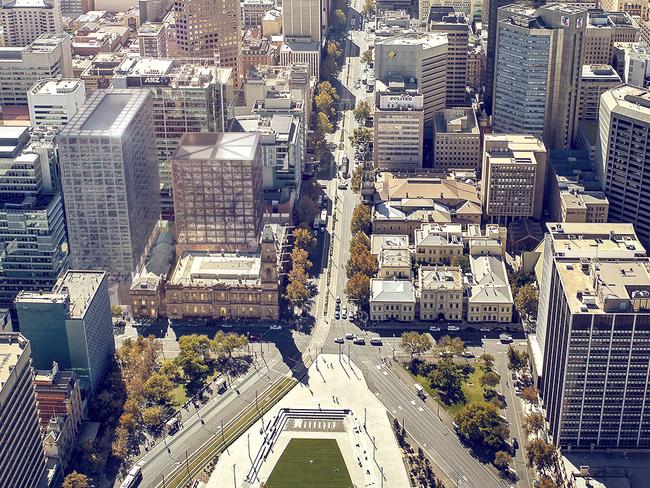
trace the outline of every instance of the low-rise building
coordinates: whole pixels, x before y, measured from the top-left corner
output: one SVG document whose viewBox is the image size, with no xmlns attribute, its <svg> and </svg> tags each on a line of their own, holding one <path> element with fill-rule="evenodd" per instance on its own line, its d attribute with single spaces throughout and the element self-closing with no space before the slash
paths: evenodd
<svg viewBox="0 0 650 488">
<path fill-rule="evenodd" d="M 461 256 L 464 252 L 464 245 L 462 237 L 461 224 L 455 224 L 442 226 L 437 224 L 423 224 L 420 228 L 415 231 L 415 259 L 417 263 L 424 264 L 450 264 L 451 260 L 453 256 Z"/>
<path fill-rule="evenodd" d="M 396 278 L 397 279 L 412 279 L 413 275 L 411 254 L 408 249 L 398 248 L 393 249 L 382 249 L 379 254 L 378 260 L 379 270 L 378 277 L 384 280 Z"/>
<path fill-rule="evenodd" d="M 424 223 L 451 223 L 480 224 L 482 216 L 481 200 L 478 187 L 469 174 L 459 173 L 445 176 L 401 177 L 388 172 L 378 173 L 375 183 L 373 218 L 373 234 L 407 235 L 410 239 L 414 239 L 414 231 Z"/>
<path fill-rule="evenodd" d="M 85 85 L 87 96 L 97 89 L 106 89 L 111 86 L 113 77 L 117 69 L 123 62 L 127 55 L 122 52 L 110 53 L 112 52 L 103 52 L 94 57 L 90 65 L 83 72 L 80 77 Z"/>
<path fill-rule="evenodd" d="M 614 46 L 614 59 L 621 79 L 625 83 L 643 88 L 650 88 L 650 46 L 646 41 L 635 43 L 616 43 Z"/>
<path fill-rule="evenodd" d="M 32 126 L 42 125 L 49 126 L 65 126 L 83 104 L 86 98 L 85 86 L 83 82 L 77 79 L 42 79 L 29 89 L 27 94 L 30 116 Z"/>
<path fill-rule="evenodd" d="M 277 9 L 271 9 L 265 13 L 262 19 L 262 32 L 265 37 L 270 38 L 274 36 L 280 35 L 282 31 L 282 25 L 283 21 L 282 12 Z"/>
<path fill-rule="evenodd" d="M 276 3 L 272 0 L 243 0 L 241 3 L 241 24 L 243 28 L 256 27 L 262 25 L 262 20 L 266 12 L 274 8 Z"/>
<path fill-rule="evenodd" d="M 146 22 L 141 25 L 137 33 L 138 40 L 139 52 L 141 57 L 167 57 L 167 36 L 165 23 L 159 22 Z"/>
<path fill-rule="evenodd" d="M 460 321 L 463 317 L 463 297 L 464 293 L 463 276 L 459 266 L 421 266 L 418 271 L 418 282 L 419 316 L 420 320 Z"/>
<path fill-rule="evenodd" d="M 280 49 L 280 65 L 287 67 L 297 64 L 309 63 L 309 74 L 319 80 L 320 74 L 320 69 L 321 51 L 319 43 L 300 40 L 285 39 Z"/>
<path fill-rule="evenodd" d="M 268 224 L 261 234 L 261 252 L 246 254 L 230 252 L 186 251 L 181 254 L 171 277 L 165 286 L 166 314 L 171 319 L 181 319 L 195 317 L 214 319 L 240 319 L 277 320 L 279 316 L 279 294 L 277 238 Z"/>
<path fill-rule="evenodd" d="M 472 280 L 468 285 L 467 291 L 466 320 L 470 323 L 483 322 L 512 323 L 513 305 L 513 298 L 504 262 L 500 256 L 470 256 L 470 261 Z"/>
<path fill-rule="evenodd" d="M 59 464 L 61 470 L 66 470 L 74 450 L 76 439 L 81 427 L 83 406 L 81 397 L 80 382 L 77 374 L 71 371 L 60 370 L 55 362 L 50 370 L 35 371 L 34 382 L 37 402 L 38 402 L 41 427 L 45 433 L 44 446 L 46 457 L 53 459 Z"/>
<path fill-rule="evenodd" d="M 416 305 L 415 290 L 410 280 L 385 280 L 373 278 L 370 284 L 370 320 L 374 322 L 389 321 L 412 322 L 415 318 L 415 311 Z"/>
<path fill-rule="evenodd" d="M 481 167 L 481 136 L 474 110 L 470 108 L 451 108 L 436 112 L 434 118 L 435 122 L 434 131 L 434 169 L 442 171 L 453 169 L 472 169 L 480 171 Z"/>
<path fill-rule="evenodd" d="M 408 235 L 371 234 L 371 254 L 378 258 L 382 250 L 389 249 L 409 249 L 409 240 Z"/>
<path fill-rule="evenodd" d="M 242 72 L 247 73 L 252 66 L 267 65 L 273 65 L 277 64 L 278 58 L 277 54 L 278 52 L 277 48 L 270 43 L 267 38 L 244 38 L 242 44 L 241 56 Z"/>
</svg>

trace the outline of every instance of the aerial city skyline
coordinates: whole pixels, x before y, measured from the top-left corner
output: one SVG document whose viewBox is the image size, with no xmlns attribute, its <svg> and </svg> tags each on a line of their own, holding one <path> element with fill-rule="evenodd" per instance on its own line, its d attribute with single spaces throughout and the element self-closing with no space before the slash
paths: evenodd
<svg viewBox="0 0 650 488">
<path fill-rule="evenodd" d="M 650 8 L 649 1 L 389 0 L 0 0 L 0 483 L 0 487 L 42 487 L 376 488 L 647 487 L 650 440 L 650 137 Z"/>
</svg>

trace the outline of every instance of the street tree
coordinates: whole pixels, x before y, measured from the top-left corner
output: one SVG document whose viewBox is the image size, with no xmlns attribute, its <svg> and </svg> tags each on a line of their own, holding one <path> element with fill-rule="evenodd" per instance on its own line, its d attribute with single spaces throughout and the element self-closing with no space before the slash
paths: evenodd
<svg viewBox="0 0 650 488">
<path fill-rule="evenodd" d="M 495 388 L 499 383 L 500 379 L 498 374 L 492 371 L 488 371 L 483 373 L 479 379 L 481 386 L 491 389 Z"/>
<path fill-rule="evenodd" d="M 534 439 L 527 444 L 526 449 L 526 453 L 527 465 L 543 474 L 547 474 L 555 465 L 555 447 L 552 445 L 540 439 Z"/>
<path fill-rule="evenodd" d="M 170 378 L 161 372 L 155 372 L 149 376 L 144 383 L 143 390 L 147 406 L 148 405 L 155 405 L 168 406 L 171 402 L 171 392 L 174 386 Z"/>
<path fill-rule="evenodd" d="M 357 164 L 354 169 L 352 174 L 351 181 L 351 188 L 354 193 L 358 193 L 360 192 L 363 180 L 363 167 L 361 164 Z"/>
<path fill-rule="evenodd" d="M 346 285 L 345 292 L 349 300 L 354 301 L 359 307 L 366 308 L 369 302 L 370 288 L 370 279 L 365 273 L 356 273 L 349 278 Z"/>
<path fill-rule="evenodd" d="M 312 263 L 309 259 L 309 256 L 307 251 L 299 247 L 294 247 L 291 254 L 292 267 L 298 268 L 302 268 L 306 273 L 312 267 Z"/>
<path fill-rule="evenodd" d="M 509 467 L 513 460 L 512 456 L 507 452 L 502 450 L 495 452 L 494 466 L 501 470 L 505 470 Z"/>
<path fill-rule="evenodd" d="M 493 355 L 488 353 L 487 353 L 480 355 L 479 359 L 484 365 L 486 369 L 490 370 L 492 369 L 494 365 L 495 359 Z"/>
<path fill-rule="evenodd" d="M 326 44 L 326 51 L 327 55 L 331 56 L 338 61 L 341 57 L 343 53 L 339 42 L 332 40 L 328 40 Z M 329 81 L 325 81 L 320 83 L 318 87 L 320 92 L 327 91 L 331 95 L 333 99 L 337 99 L 336 91 L 333 87 Z M 339 9 L 335 12 L 335 16 L 339 18 L 343 18 L 344 25 L 347 20 L 343 11 Z M 340 17 L 339 10 L 344 17 Z M 327 85 L 323 84 L 327 83 Z"/>
<path fill-rule="evenodd" d="M 333 125 L 330 121 L 328 114 L 322 111 L 317 113 L 316 130 L 324 134 L 333 132 Z"/>
<path fill-rule="evenodd" d="M 539 480 L 539 484 L 536 488 L 561 488 L 561 485 L 553 480 L 551 477 L 545 475 L 541 475 Z"/>
<path fill-rule="evenodd" d="M 371 248 L 371 242 L 369 237 L 365 233 L 361 232 L 356 232 L 353 236 L 350 243 L 350 253 L 370 252 Z"/>
<path fill-rule="evenodd" d="M 372 114 L 372 108 L 368 100 L 364 100 L 359 102 L 353 111 L 353 116 L 354 114 L 355 119 L 359 124 L 364 123 L 367 118 Z"/>
<path fill-rule="evenodd" d="M 314 100 L 317 111 L 326 115 L 330 124 L 335 114 L 334 105 L 334 101 L 332 97 L 329 93 L 325 91 L 320 91 L 314 98 Z M 325 132 L 332 132 L 329 130 Z"/>
<path fill-rule="evenodd" d="M 332 84 L 328 81 L 321 81 L 317 86 L 317 93 L 325 93 L 329 94 L 331 98 L 336 102 L 339 98 L 338 94 Z M 341 56 L 340 46 L 336 42 L 330 41 L 328 43 L 328 53 L 337 56 Z"/>
<path fill-rule="evenodd" d="M 372 211 L 370 206 L 364 203 L 360 203 L 354 208 L 351 220 L 351 230 L 353 234 L 359 232 L 363 232 L 368 235 L 370 234 L 370 227 L 371 223 Z"/>
<path fill-rule="evenodd" d="M 165 418 L 165 411 L 161 406 L 157 405 L 145 408 L 142 413 L 142 420 L 147 429 L 154 432 L 158 431 L 161 428 Z"/>
<path fill-rule="evenodd" d="M 373 58 L 373 54 L 371 49 L 367 49 L 367 50 L 363 52 L 360 59 L 362 63 L 368 64 L 372 62 Z"/>
<path fill-rule="evenodd" d="M 65 477 L 62 484 L 62 488 L 92 488 L 93 485 L 90 478 L 84 474 L 80 473 L 73 471 Z"/>
<path fill-rule="evenodd" d="M 468 405 L 456 415 L 455 419 L 460 434 L 465 438 L 471 442 L 492 449 L 497 449 L 503 446 L 509 437 L 510 432 L 506 421 L 500 417 L 497 411 L 492 405 L 482 402 L 475 402 Z"/>
<path fill-rule="evenodd" d="M 300 225 L 309 226 L 313 224 L 314 217 L 320 213 L 320 209 L 317 203 L 313 199 L 306 195 L 302 195 L 298 201 L 297 210 L 297 217 Z"/>
<path fill-rule="evenodd" d="M 431 386 L 439 391 L 439 395 L 442 401 L 447 404 L 457 403 L 463 401 L 465 397 L 462 389 L 463 373 L 461 368 L 453 362 L 452 358 L 444 358 L 437 363 L 429 375 Z"/>
<path fill-rule="evenodd" d="M 371 16 L 375 14 L 377 9 L 376 2 L 376 0 L 365 0 L 365 1 L 362 7 L 362 11 L 365 16 Z"/>
<path fill-rule="evenodd" d="M 296 307 L 301 308 L 307 303 L 311 297 L 311 295 L 305 283 L 300 281 L 290 281 L 286 288 L 285 294 L 286 298 L 290 301 L 292 305 Z"/>
<path fill-rule="evenodd" d="M 217 358 L 228 357 L 232 357 L 235 351 L 245 348 L 249 343 L 247 335 L 231 333 L 225 334 L 222 331 L 218 331 L 215 335 L 212 341 L 212 346 Z"/>
<path fill-rule="evenodd" d="M 402 348 L 408 352 L 413 360 L 414 356 L 419 355 L 428 351 L 432 348 L 433 344 L 428 335 L 410 331 L 402 333 L 400 343 Z"/>
<path fill-rule="evenodd" d="M 528 363 L 529 357 L 527 352 L 518 350 L 511 345 L 510 344 L 507 351 L 508 363 L 508 368 L 514 371 L 520 371 L 525 368 Z"/>
<path fill-rule="evenodd" d="M 533 435 L 537 438 L 544 431 L 545 427 L 545 420 L 544 415 L 540 412 L 532 412 L 524 417 L 524 428 L 528 435 Z"/>
<path fill-rule="evenodd" d="M 516 294 L 514 303 L 517 310 L 521 315 L 527 317 L 536 315 L 539 301 L 539 294 L 537 288 L 532 283 L 528 283 L 519 288 Z"/>
<path fill-rule="evenodd" d="M 112 305 L 111 308 L 111 312 L 113 317 L 123 317 L 124 313 L 123 309 L 118 305 Z"/>
<path fill-rule="evenodd" d="M 347 276 L 350 277 L 358 273 L 364 274 L 369 277 L 374 277 L 377 273 L 379 269 L 377 258 L 370 253 L 370 251 L 366 251 L 364 252 L 359 252 L 351 253 L 346 268 Z"/>
<path fill-rule="evenodd" d="M 436 348 L 439 352 L 450 352 L 459 355 L 465 350 L 465 346 L 464 342 L 461 338 L 457 337 L 452 337 L 448 335 L 443 336 L 437 341 Z"/>
<path fill-rule="evenodd" d="M 371 130 L 365 127 L 354 128 L 352 136 L 349 138 L 353 145 L 358 145 L 363 143 L 367 143 L 371 141 L 373 136 Z"/>
<path fill-rule="evenodd" d="M 536 404 L 539 400 L 539 390 L 534 387 L 527 387 L 522 389 L 521 395 L 522 399 L 523 399 L 527 402 L 532 404 Z"/>
<path fill-rule="evenodd" d="M 316 238 L 313 233 L 307 227 L 301 227 L 294 230 L 293 234 L 294 240 L 294 246 L 305 250 L 307 253 L 312 254 L 316 248 L 317 242 Z"/>
</svg>

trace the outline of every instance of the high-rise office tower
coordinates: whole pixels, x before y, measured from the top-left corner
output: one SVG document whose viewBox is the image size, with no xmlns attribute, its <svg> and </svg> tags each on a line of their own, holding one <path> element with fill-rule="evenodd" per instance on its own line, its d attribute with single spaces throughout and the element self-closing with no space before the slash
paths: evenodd
<svg viewBox="0 0 650 488">
<path fill-rule="evenodd" d="M 647 449 L 650 445 L 650 419 L 647 412 L 649 398 L 650 354 L 647 346 L 650 341 L 650 260 L 645 257 L 621 257 L 610 259 L 600 255 L 589 257 L 569 257 L 564 252 L 551 257 L 553 264 L 549 269 L 548 286 L 548 312 L 546 316 L 546 345 L 543 356 L 542 393 L 550 432 L 555 444 L 564 449 Z M 598 249 L 627 244 L 613 232 L 605 241 L 612 245 L 595 244 Z"/>
<path fill-rule="evenodd" d="M 613 222 L 632 222 L 642 242 L 650 243 L 650 197 L 647 190 L 650 186 L 650 91 L 628 85 L 623 85 L 603 93 L 601 98 L 596 162 L 596 169 L 604 191 L 609 201 L 609 220 Z"/>
<path fill-rule="evenodd" d="M 31 341 L 34 368 L 39 369 L 49 369 L 55 361 L 61 369 L 74 370 L 92 391 L 96 391 L 108 370 L 115 351 L 112 324 L 111 311 L 106 273 L 99 271 L 67 271 L 57 282 L 51 292 L 21 292 L 16 299 L 16 309 L 22 333 Z"/>
<path fill-rule="evenodd" d="M 169 59 L 143 58 L 141 59 L 126 59 L 118 68 L 113 80 L 113 87 L 134 89 L 147 88 L 152 92 L 153 114 L 153 125 L 155 137 L 161 189 L 161 217 L 166 220 L 173 220 L 173 198 L 171 184 L 171 173 L 170 158 L 183 134 L 193 132 L 214 132 L 224 130 L 230 105 L 233 101 L 231 69 Z"/>
<path fill-rule="evenodd" d="M 218 60 L 217 66 L 233 68 L 233 78 L 238 86 L 242 76 L 240 63 L 241 45 L 241 10 L 239 0 L 224 0 L 220 2 L 213 0 L 175 0 L 173 7 L 177 17 L 175 26 L 176 30 L 176 46 L 180 57 L 192 58 L 203 57 L 213 57 Z"/>
<path fill-rule="evenodd" d="M 485 108 L 488 114 L 492 114 L 495 69 L 496 51 L 497 34 L 498 12 L 499 8 L 515 4 L 531 6 L 531 2 L 526 0 L 491 0 L 487 2 L 487 13 L 483 16 L 487 16 L 488 36 L 486 50 L 485 94 L 484 95 Z M 535 0 L 538 5 L 544 4 L 544 0 Z"/>
<path fill-rule="evenodd" d="M 469 105 L 469 97 L 466 90 L 469 41 L 471 30 L 467 17 L 463 13 L 455 12 L 453 7 L 433 6 L 430 11 L 428 22 L 428 30 L 432 32 L 446 34 L 448 42 L 447 63 L 447 71 L 446 104 L 447 108 L 458 107 Z"/>
<path fill-rule="evenodd" d="M 40 151 L 35 142 L 31 142 L 28 127 L 0 127 L 0 167 L 2 171 L 0 179 L 0 304 L 4 307 L 12 307 L 15 296 L 23 289 L 34 291 L 52 289 L 60 272 L 66 267 L 68 261 L 63 202 L 60 194 L 56 193 L 58 182 L 51 182 L 56 177 L 53 151 Z"/>
<path fill-rule="evenodd" d="M 174 200 L 177 247 L 178 252 L 189 250 L 228 251 L 257 251 L 262 224 L 262 162 L 260 134 L 241 132 L 197 133 L 186 134 L 182 137 L 172 158 L 172 183 L 175 196 Z"/>
<path fill-rule="evenodd" d="M 0 442 L 0 487 L 36 487 L 45 473 L 45 462 L 34 385 L 32 381 L 33 373 L 31 365 L 29 341 L 18 333 L 0 333 L 0 406 L 0 430 L 3 435 L 3 442 Z"/>
<path fill-rule="evenodd" d="M 490 222 L 507 224 L 517 219 L 530 217 L 540 219 L 542 212 L 547 154 L 546 147 L 539 139 L 528 135 L 519 135 L 487 134 L 484 139 L 482 171 L 482 193 L 484 213 Z"/>
<path fill-rule="evenodd" d="M 308 42 L 315 42 L 320 44 L 322 36 L 321 25 L 321 10 L 323 2 L 320 0 L 286 0 L 283 4 L 282 10 L 283 14 L 283 32 L 285 40 L 294 39 L 299 39 Z"/>
<path fill-rule="evenodd" d="M 548 148 L 565 148 L 570 146 L 577 128 L 578 116 L 578 93 L 581 74 L 587 16 L 586 8 L 555 4 L 534 9 L 513 5 L 499 9 L 493 99 L 493 128 L 495 132 L 533 135 L 542 139 Z"/>
<path fill-rule="evenodd" d="M 4 46 L 27 46 L 43 34 L 62 34 L 62 21 L 59 0 L 0 0 L 0 21 L 1 33 Z"/>
<path fill-rule="evenodd" d="M 639 41 L 640 33 L 640 27 L 628 13 L 619 11 L 609 12 L 598 9 L 590 9 L 588 13 L 588 22 L 586 31 L 585 42 L 584 64 L 611 64 L 613 59 L 613 51 L 615 43 L 635 43 Z"/>
<path fill-rule="evenodd" d="M 375 45 L 375 67 L 376 79 L 389 86 L 391 77 L 400 77 L 406 80 L 414 77 L 418 91 L 423 97 L 425 123 L 432 123 L 434 119 L 434 113 L 445 108 L 447 88 L 447 60 L 448 44 L 446 35 L 438 33 L 407 33 L 396 36 L 378 40 Z"/>
<path fill-rule="evenodd" d="M 2 82 L 0 86 L 0 106 L 28 106 L 28 101 L 27 93 L 34 84 L 43 79 L 62 77 L 69 78 L 73 77 L 71 47 L 71 37 L 66 34 L 44 34 L 28 46 L 23 48 L 0 47 L 0 78 Z"/>
<path fill-rule="evenodd" d="M 130 276 L 136 269 L 160 215 L 160 191 L 154 139 L 152 96 L 149 90 L 97 90 L 58 135 L 61 175 L 72 260 L 75 269 L 101 269 L 115 275 Z"/>
</svg>

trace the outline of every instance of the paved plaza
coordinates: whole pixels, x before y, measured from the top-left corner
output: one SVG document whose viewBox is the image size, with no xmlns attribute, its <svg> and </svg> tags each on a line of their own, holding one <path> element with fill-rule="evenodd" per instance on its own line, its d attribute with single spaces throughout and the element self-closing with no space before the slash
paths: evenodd
<svg viewBox="0 0 650 488">
<path fill-rule="evenodd" d="M 407 475 L 385 408 L 368 388 L 360 369 L 344 355 L 320 355 L 310 368 L 306 382 L 298 385 L 285 396 L 275 407 L 256 423 L 223 453 L 208 483 L 208 488 L 234 488 L 257 487 L 268 479 L 278 459 L 292 438 L 335 439 L 343 456 L 354 487 L 405 488 L 409 486 Z"/>
</svg>

